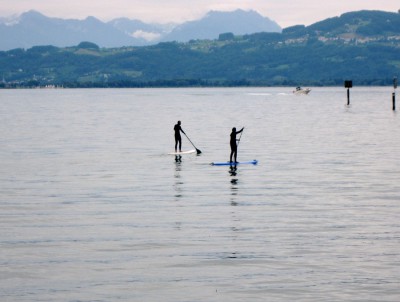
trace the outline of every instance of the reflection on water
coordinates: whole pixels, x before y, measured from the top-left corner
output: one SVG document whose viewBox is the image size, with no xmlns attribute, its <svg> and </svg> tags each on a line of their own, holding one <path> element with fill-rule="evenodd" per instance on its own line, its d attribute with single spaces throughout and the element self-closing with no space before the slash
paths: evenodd
<svg viewBox="0 0 400 302">
<path fill-rule="evenodd" d="M 237 174 L 237 165 L 231 165 L 229 168 L 229 174 L 232 176 L 236 176 Z"/>
<path fill-rule="evenodd" d="M 183 184 L 181 175 L 182 165 L 182 159 L 181 161 L 182 156 L 175 156 L 175 168 L 174 179 L 175 181 L 174 186 L 175 198 L 177 198 L 178 199 L 183 197 L 182 192 L 182 186 Z M 178 161 L 177 159 L 178 157 Z"/>
<path fill-rule="evenodd" d="M 229 171 L 231 187 L 230 186 L 231 192 L 231 205 L 233 206 L 237 206 L 238 204 L 237 200 L 238 190 L 238 182 L 239 180 L 237 176 L 238 172 L 237 171 L 237 166 L 235 165 L 233 165 L 229 167 Z"/>
</svg>

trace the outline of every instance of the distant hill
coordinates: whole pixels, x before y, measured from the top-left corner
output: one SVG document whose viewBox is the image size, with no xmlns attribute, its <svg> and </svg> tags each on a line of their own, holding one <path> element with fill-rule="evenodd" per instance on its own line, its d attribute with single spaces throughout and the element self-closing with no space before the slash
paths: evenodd
<svg viewBox="0 0 400 302">
<path fill-rule="evenodd" d="M 163 41 L 171 41 L 186 42 L 190 40 L 201 39 L 217 39 L 221 33 L 225 33 L 229 32 L 237 35 L 250 34 L 260 32 L 281 32 L 282 28 L 275 22 L 261 15 L 254 11 L 245 11 L 240 9 L 232 12 L 225 12 L 211 11 L 202 19 L 185 23 L 176 27 L 168 34 L 161 39 Z"/>
<path fill-rule="evenodd" d="M 314 24 L 307 28 L 311 31 L 320 31 L 334 35 L 346 34 L 350 33 L 361 36 L 379 36 L 397 34 L 400 32 L 400 13 L 394 13 L 379 11 L 371 11 L 363 10 L 365 11 L 352 12 L 346 13 L 338 17 L 328 19 Z"/>
<path fill-rule="evenodd" d="M 27 49 L 16 49 L 0 52 L 0 87 L 32 87 L 54 85 L 61 85 L 65 87 L 152 87 L 213 86 L 244 86 L 249 85 L 266 86 L 343 85 L 344 79 L 352 79 L 354 85 L 391 85 L 394 76 L 400 76 L 400 25 L 400 14 L 380 11 L 360 11 L 348 13 L 307 26 L 299 25 L 286 28 L 281 32 L 262 32 L 238 35 L 231 32 L 221 33 L 217 39 L 193 39 L 187 42 L 164 42 L 153 45 L 115 48 L 103 48 L 92 42 L 82 42 L 73 47 L 37 46 Z"/>
<path fill-rule="evenodd" d="M 301 37 L 306 35 L 330 37 L 344 37 L 353 38 L 386 36 L 397 35 L 400 33 L 400 13 L 396 13 L 380 11 L 373 11 L 363 10 L 361 11 L 351 12 L 345 13 L 338 17 L 329 18 L 313 24 L 307 27 L 301 25 L 285 28 L 283 31 L 284 34 L 290 34 L 294 37 Z"/>
<path fill-rule="evenodd" d="M 35 11 L 30 11 L 23 14 L 18 18 L 7 24 L 4 23 L 0 24 L 0 49 L 4 50 L 16 48 L 28 48 L 39 45 L 52 45 L 60 47 L 75 45 L 83 41 L 90 41 L 99 44 L 104 47 L 112 47 L 132 44 L 132 38 L 125 35 L 125 34 L 113 27 L 108 25 L 93 17 L 89 17 L 84 20 L 67 20 L 56 18 L 49 18 Z"/>
<path fill-rule="evenodd" d="M 89 41 L 97 44 L 101 47 L 108 47 L 139 46 L 155 44 L 161 41 L 188 41 L 192 39 L 216 39 L 220 33 L 231 32 L 236 34 L 253 33 L 263 31 L 281 31 L 279 25 L 253 11 L 247 11 L 238 10 L 233 12 L 211 12 L 200 20 L 184 23 L 180 25 L 174 24 L 148 24 L 138 20 L 132 20 L 125 18 L 116 19 L 105 23 L 93 17 L 89 17 L 83 20 L 50 18 L 36 11 L 29 11 L 16 18 L 0 19 L 0 50 L 8 50 L 18 48 L 28 48 L 41 45 L 50 45 L 61 47 L 76 45 L 83 41 Z"/>
<path fill-rule="evenodd" d="M 151 24 L 145 23 L 139 20 L 134 20 L 126 18 L 119 18 L 111 21 L 107 23 L 109 25 L 117 29 L 122 32 L 127 36 L 132 37 L 136 39 L 132 44 L 136 46 L 143 45 L 148 45 L 160 41 L 162 37 L 170 32 L 177 24 L 172 23 L 166 24 Z"/>
</svg>

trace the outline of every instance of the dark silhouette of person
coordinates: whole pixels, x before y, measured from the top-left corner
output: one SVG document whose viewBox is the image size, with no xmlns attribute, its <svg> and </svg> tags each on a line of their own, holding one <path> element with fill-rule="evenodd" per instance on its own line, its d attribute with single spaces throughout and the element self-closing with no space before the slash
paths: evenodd
<svg viewBox="0 0 400 302">
<path fill-rule="evenodd" d="M 236 135 L 242 132 L 244 128 L 244 126 L 241 130 L 237 131 L 236 130 L 235 126 L 233 129 L 232 127 L 232 131 L 230 135 L 230 144 L 231 150 L 230 157 L 230 161 L 232 164 L 232 157 L 234 157 L 235 164 L 237 161 L 237 145 L 236 140 L 237 142 Z"/>
<path fill-rule="evenodd" d="M 181 125 L 181 121 L 178 121 L 176 125 L 174 126 L 175 138 L 175 152 L 177 152 L 177 147 L 179 147 L 179 152 L 181 152 L 182 140 L 180 132 L 181 132 L 185 134 L 186 133 L 182 130 Z"/>
</svg>

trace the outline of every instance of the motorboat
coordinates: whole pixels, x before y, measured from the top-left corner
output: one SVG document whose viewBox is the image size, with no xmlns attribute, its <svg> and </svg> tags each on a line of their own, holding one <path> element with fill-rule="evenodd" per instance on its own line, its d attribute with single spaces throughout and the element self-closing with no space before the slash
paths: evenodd
<svg viewBox="0 0 400 302">
<path fill-rule="evenodd" d="M 295 88 L 297 89 L 293 91 L 294 94 L 299 95 L 306 95 L 312 90 L 309 88 L 303 88 L 299 86 Z"/>
</svg>

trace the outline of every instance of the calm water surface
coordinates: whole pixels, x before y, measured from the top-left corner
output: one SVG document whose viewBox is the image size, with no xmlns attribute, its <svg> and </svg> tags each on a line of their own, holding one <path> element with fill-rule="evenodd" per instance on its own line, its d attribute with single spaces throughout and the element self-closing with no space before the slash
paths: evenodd
<svg viewBox="0 0 400 302">
<path fill-rule="evenodd" d="M 400 117 L 391 108 L 391 88 L 368 87 L 351 89 L 351 107 L 346 106 L 345 88 L 314 88 L 309 96 L 293 96 L 290 88 L 63 90 L 0 90 L 0 301 L 341 301 L 400 301 Z M 231 127 L 245 127 L 239 147 L 238 160 L 259 159 L 258 166 L 218 167 L 209 165 L 214 161 L 226 161 L 229 157 L 229 136 Z M 185 155 L 179 163 L 168 153 L 174 149 L 173 127 L 177 120 L 182 120 L 182 127 L 202 154 Z M 183 138 L 184 150 L 192 148 L 187 139 Z"/>
</svg>

